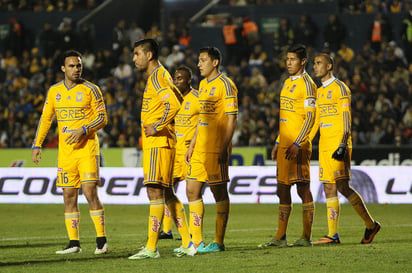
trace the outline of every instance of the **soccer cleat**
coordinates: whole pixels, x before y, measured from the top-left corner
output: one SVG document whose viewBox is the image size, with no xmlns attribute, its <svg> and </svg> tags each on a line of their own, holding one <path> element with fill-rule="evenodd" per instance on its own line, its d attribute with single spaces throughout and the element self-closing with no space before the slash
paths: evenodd
<svg viewBox="0 0 412 273">
<path fill-rule="evenodd" d="M 180 248 L 176 248 L 172 251 L 175 253 L 177 253 L 181 251 L 182 248 L 183 250 L 183 246 L 178 247 Z"/>
<path fill-rule="evenodd" d="M 258 245 L 258 247 L 262 248 L 269 247 L 285 247 L 289 245 L 287 245 L 287 241 L 286 239 L 282 240 L 278 240 L 274 238 L 272 238 L 271 241 Z"/>
<path fill-rule="evenodd" d="M 136 260 L 154 258 L 159 258 L 160 256 L 160 255 L 156 248 L 156 251 L 152 251 L 146 247 L 142 247 L 142 249 L 137 253 L 127 258 L 131 260 Z"/>
<path fill-rule="evenodd" d="M 201 252 L 201 250 L 205 249 L 205 244 L 202 240 L 200 243 L 196 245 L 197 250 Z"/>
<path fill-rule="evenodd" d="M 214 252 L 225 251 L 225 246 L 223 245 L 219 245 L 218 243 L 214 242 L 210 243 L 210 244 L 203 248 L 198 248 L 197 251 L 203 253 Z"/>
<path fill-rule="evenodd" d="M 182 246 L 176 254 L 177 257 L 190 256 L 194 256 L 197 252 L 197 250 L 195 246 L 191 241 L 188 248 L 183 248 Z"/>
<path fill-rule="evenodd" d="M 69 246 L 71 245 L 67 246 L 64 250 L 56 251 L 56 254 L 66 254 L 77 253 L 81 253 L 82 251 L 80 246 Z"/>
<path fill-rule="evenodd" d="M 102 254 L 106 254 L 108 251 L 108 247 L 107 243 L 105 243 L 102 248 L 100 248 L 96 247 L 94 254 L 98 255 Z"/>
<path fill-rule="evenodd" d="M 292 244 L 288 246 L 293 247 L 306 247 L 313 246 L 312 242 L 311 240 L 307 240 L 303 238 L 301 238 L 297 240 Z"/>
<path fill-rule="evenodd" d="M 331 237 L 325 235 L 324 237 L 317 241 L 313 242 L 313 244 L 340 244 L 340 240 L 339 237 L 335 238 Z"/>
<path fill-rule="evenodd" d="M 361 242 L 361 244 L 368 244 L 372 242 L 375 236 L 379 231 L 381 227 L 380 222 L 379 224 L 376 220 L 375 223 L 375 227 L 372 229 L 367 229 L 366 227 L 365 231 L 364 236 Z"/>
<path fill-rule="evenodd" d="M 161 231 L 159 235 L 158 239 L 173 239 L 173 236 L 172 231 L 170 231 L 166 233 L 162 231 Z"/>
</svg>

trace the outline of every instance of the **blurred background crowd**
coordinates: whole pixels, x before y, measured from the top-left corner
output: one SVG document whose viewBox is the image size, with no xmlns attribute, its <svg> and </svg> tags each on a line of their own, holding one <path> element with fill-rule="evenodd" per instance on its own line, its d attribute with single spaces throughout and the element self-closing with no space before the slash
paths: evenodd
<svg viewBox="0 0 412 273">
<path fill-rule="evenodd" d="M 362 49 L 356 51 L 347 45 L 347 29 L 339 20 L 340 13 L 330 15 L 323 25 L 315 24 L 308 14 L 301 15 L 298 24 L 293 25 L 285 18 L 281 18 L 278 30 L 274 33 L 271 52 L 264 50 L 259 35 L 259 28 L 249 17 L 233 18 L 228 17 L 222 29 L 222 34 L 226 47 L 222 71 L 234 80 L 239 90 L 239 120 L 234 136 L 234 146 L 271 146 L 278 132 L 279 98 L 282 83 L 287 77 L 284 58 L 285 48 L 294 43 L 302 43 L 308 46 L 309 52 L 307 71 L 311 75 L 314 56 L 321 51 L 331 54 L 335 57 L 335 75 L 347 84 L 352 92 L 352 135 L 354 145 L 412 145 L 412 87 L 410 83 L 412 70 L 412 6 L 410 1 L 396 1 L 371 0 L 367 1 L 340 1 L 339 7 L 342 12 L 375 14 Z M 197 53 L 191 47 L 190 23 L 182 17 L 171 18 L 167 31 L 162 33 L 158 24 L 154 24 L 148 29 L 143 29 L 132 21 L 120 20 L 107 35 L 111 42 L 111 49 L 103 49 L 96 46 L 93 26 L 85 24 L 77 28 L 70 18 L 63 18 L 59 26 L 45 22 L 43 29 L 35 36 L 28 32 L 23 24 L 14 18 L 9 20 L 9 31 L 0 49 L 0 147 L 31 147 L 47 91 L 51 85 L 64 79 L 59 62 L 60 53 L 68 49 L 76 49 L 84 54 L 84 78 L 95 83 L 101 88 L 107 108 L 109 124 L 99 132 L 102 147 L 139 147 L 140 127 L 140 111 L 142 96 L 146 81 L 144 75 L 136 70 L 132 61 L 133 42 L 144 37 L 156 38 L 161 46 L 159 56 L 161 62 L 172 73 L 182 63 L 194 71 L 193 87 L 197 88 L 200 79 L 197 67 Z M 92 9 L 104 1 L 92 0 L 24 0 L 16 1 L 0 0 L 0 11 L 14 11 L 19 10 L 42 11 L 86 9 Z M 401 39 L 396 41 L 390 22 L 386 16 L 390 12 L 404 15 Z M 281 2 L 302 2 L 298 1 L 231 0 L 221 2 L 227 5 L 254 5 Z M 54 122 L 45 143 L 44 147 L 58 147 L 58 133 Z M 313 42 L 316 36 L 321 37 L 323 46 L 316 51 Z M 233 31 L 235 39 L 227 39 L 226 25 Z"/>
</svg>

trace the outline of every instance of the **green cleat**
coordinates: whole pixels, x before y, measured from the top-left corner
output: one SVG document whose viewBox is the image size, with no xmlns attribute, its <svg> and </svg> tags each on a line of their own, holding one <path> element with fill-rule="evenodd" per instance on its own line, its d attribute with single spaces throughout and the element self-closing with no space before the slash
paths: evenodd
<svg viewBox="0 0 412 273">
<path fill-rule="evenodd" d="M 287 240 L 278 240 L 274 238 L 272 238 L 271 241 L 258 245 L 258 247 L 262 248 L 271 247 L 287 247 Z"/>
<path fill-rule="evenodd" d="M 184 247 L 179 248 L 179 250 L 176 254 L 177 257 L 190 256 L 194 256 L 197 252 L 197 250 L 195 246 L 191 241 L 188 248 L 182 248 Z"/>
<path fill-rule="evenodd" d="M 152 251 L 147 248 L 148 247 L 143 247 L 139 252 L 129 257 L 128 258 L 128 259 L 133 260 L 147 259 L 152 258 L 159 258 L 160 256 L 160 255 L 156 248 L 156 251 Z"/>
<path fill-rule="evenodd" d="M 203 253 L 214 252 L 225 251 L 225 246 L 223 245 L 219 245 L 218 243 L 214 242 L 210 243 L 210 244 L 203 248 L 198 248 L 197 251 Z"/>
<path fill-rule="evenodd" d="M 299 239 L 289 246 L 294 247 L 306 247 L 313 246 L 312 242 L 311 240 L 307 240 L 303 238 L 301 238 Z"/>
<path fill-rule="evenodd" d="M 201 251 L 205 249 L 205 244 L 202 240 L 200 243 L 196 245 L 197 251 L 199 252 L 203 252 Z"/>
</svg>

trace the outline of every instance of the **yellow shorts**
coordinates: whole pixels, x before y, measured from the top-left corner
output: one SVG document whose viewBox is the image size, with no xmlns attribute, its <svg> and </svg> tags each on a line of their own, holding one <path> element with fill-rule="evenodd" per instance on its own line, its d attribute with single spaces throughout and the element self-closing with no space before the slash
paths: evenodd
<svg viewBox="0 0 412 273">
<path fill-rule="evenodd" d="M 56 183 L 56 186 L 60 188 L 80 188 L 81 184 L 86 183 L 97 183 L 97 185 L 100 185 L 100 158 L 99 154 L 94 156 L 90 156 L 77 159 L 69 159 L 65 160 L 59 159 L 58 164 L 58 171 Z"/>
<path fill-rule="evenodd" d="M 286 147 L 279 147 L 277 153 L 277 181 L 279 184 L 292 185 L 299 182 L 310 183 L 310 159 L 312 154 L 311 150 L 305 149 L 300 149 L 297 156 L 296 160 L 289 160 L 285 159 L 285 153 L 287 149 Z"/>
<path fill-rule="evenodd" d="M 319 151 L 319 164 L 320 162 L 319 171 L 319 176 L 320 182 L 325 183 L 335 183 L 340 181 L 338 180 L 349 180 L 351 175 L 350 165 L 352 150 L 351 148 L 347 148 L 347 152 L 344 161 L 339 161 L 332 158 L 332 154 L 333 154 L 335 150 L 325 151 Z"/>
<path fill-rule="evenodd" d="M 189 165 L 185 163 L 185 154 L 176 154 L 174 163 L 173 178 L 176 181 L 180 181 L 184 180 L 187 174 Z"/>
<path fill-rule="evenodd" d="M 171 187 L 173 184 L 173 165 L 175 154 L 175 148 L 159 147 L 143 149 L 143 166 L 144 180 L 144 184 L 157 184 L 161 185 L 165 187 Z"/>
<path fill-rule="evenodd" d="M 219 153 L 209 153 L 197 152 L 195 151 L 192 156 L 186 178 L 188 181 L 193 180 L 201 182 L 205 182 L 210 185 L 214 185 L 221 184 L 229 182 L 228 168 L 228 162 L 223 165 L 218 163 Z"/>
</svg>

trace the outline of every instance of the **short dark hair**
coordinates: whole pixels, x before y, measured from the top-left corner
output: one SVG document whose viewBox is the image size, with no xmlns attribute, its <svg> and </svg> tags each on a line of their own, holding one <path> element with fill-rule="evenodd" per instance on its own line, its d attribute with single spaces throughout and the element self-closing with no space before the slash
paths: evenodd
<svg viewBox="0 0 412 273">
<path fill-rule="evenodd" d="M 295 53 L 300 60 L 305 59 L 307 59 L 307 53 L 306 46 L 301 44 L 296 44 L 291 46 L 290 46 L 287 51 L 289 53 Z"/>
<path fill-rule="evenodd" d="M 332 65 L 331 70 L 329 71 L 333 72 L 334 68 L 334 60 L 331 55 L 324 53 L 320 53 L 322 54 L 319 54 L 315 57 L 320 57 L 322 56 L 327 62 L 327 63 Z"/>
<path fill-rule="evenodd" d="M 60 64 L 61 62 L 61 66 L 64 66 L 65 65 L 65 61 L 67 57 L 80 57 L 82 59 L 83 57 L 81 53 L 75 50 L 68 50 L 66 51 L 62 54 Z"/>
<path fill-rule="evenodd" d="M 159 46 L 155 39 L 150 38 L 146 38 L 148 39 L 143 39 L 139 40 L 134 43 L 134 48 L 139 47 L 137 46 L 142 46 L 143 50 L 146 52 L 152 52 L 153 58 L 153 59 L 157 60 L 158 58 L 158 50 Z"/>
<path fill-rule="evenodd" d="M 222 61 L 222 55 L 219 49 L 215 47 L 208 46 L 206 47 L 200 48 L 200 53 L 202 53 L 206 52 L 213 62 L 213 60 L 218 60 L 219 62 L 217 67 L 219 67 Z"/>
<path fill-rule="evenodd" d="M 192 79 L 192 71 L 189 67 L 185 65 L 180 65 L 182 66 L 177 67 L 176 72 L 179 71 L 184 70 L 182 71 L 186 71 L 190 79 L 191 77 Z"/>
</svg>

